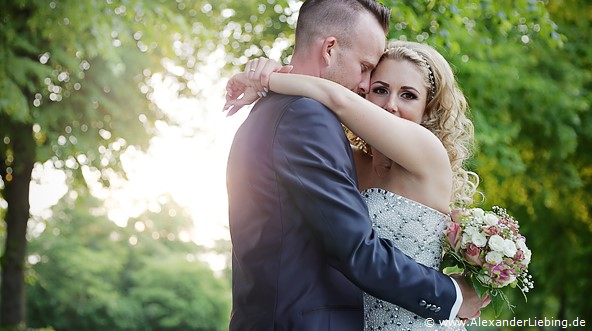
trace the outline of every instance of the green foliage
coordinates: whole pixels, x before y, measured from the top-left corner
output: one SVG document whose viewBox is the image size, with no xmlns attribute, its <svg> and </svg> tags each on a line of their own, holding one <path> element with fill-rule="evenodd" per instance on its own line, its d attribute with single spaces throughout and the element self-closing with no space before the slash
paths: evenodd
<svg viewBox="0 0 592 331">
<path fill-rule="evenodd" d="M 28 298 L 29 324 L 33 326 L 50 325 L 58 330 L 223 330 L 227 326 L 230 299 L 229 286 L 226 280 L 216 277 L 207 265 L 198 259 L 203 250 L 194 244 L 180 240 L 178 231 L 185 231 L 190 228 L 189 219 L 175 204 L 164 205 L 161 213 L 146 213 L 135 219 L 130 219 L 127 226 L 121 228 L 107 220 L 100 202 L 85 195 L 78 198 L 67 198 L 55 207 L 51 219 L 39 222 L 45 226 L 44 232 L 30 241 L 30 255 L 36 259 L 30 270 Z M 177 211 L 177 216 L 171 217 L 168 211 Z"/>
<path fill-rule="evenodd" d="M 34 124 L 32 133 L 38 144 L 38 161 L 53 160 L 56 168 L 71 172 L 84 165 L 99 169 L 108 168 L 120 172 L 117 159 L 124 146 L 131 145 L 145 147 L 154 131 L 153 127 L 155 120 L 166 120 L 166 116 L 150 99 L 151 87 L 147 84 L 152 72 L 165 70 L 160 60 L 164 57 L 176 57 L 173 42 L 190 33 L 190 14 L 179 10 L 176 2 L 158 1 L 135 1 L 124 4 L 108 1 L 42 1 L 22 0 L 9 2 L 3 6 L 0 23 L 0 116 L 0 132 L 4 140 L 0 147 L 3 156 L 10 147 L 10 141 L 15 138 L 10 123 L 23 122 Z"/>
<path fill-rule="evenodd" d="M 188 263 L 184 256 L 173 256 L 160 260 L 148 259 L 144 267 L 133 275 L 133 281 L 136 285 L 130 289 L 130 298 L 141 305 L 146 323 L 156 330 L 195 330 L 224 329 L 229 315 L 230 294 L 227 285 L 218 279 L 213 279 L 212 272 L 207 266 Z"/>
<path fill-rule="evenodd" d="M 187 59 L 182 50 L 183 42 L 203 38 L 200 33 L 194 34 L 194 21 L 209 30 L 213 27 L 201 15 L 207 2 L 157 0 L 153 1 L 56 0 L 52 1 L 18 0 L 3 2 L 0 14 L 0 158 L 0 177 L 1 181 L 0 194 L 8 203 L 6 214 L 7 233 L 14 235 L 4 242 L 10 244 L 3 253 L 2 267 L 4 277 L 11 279 L 16 286 L 7 286 L 8 282 L 2 282 L 1 295 L 14 301 L 3 300 L 0 312 L 0 326 L 19 325 L 24 317 L 23 306 L 21 257 L 26 254 L 26 233 L 15 225 L 26 227 L 29 206 L 26 196 L 33 163 L 51 161 L 55 169 L 61 169 L 68 175 L 68 186 L 78 187 L 87 185 L 81 169 L 101 173 L 100 182 L 107 186 L 112 178 L 125 176 L 119 157 L 130 145 L 140 149 L 146 147 L 154 134 L 156 121 L 170 121 L 154 101 L 149 80 L 154 72 L 168 72 L 167 68 L 177 69 L 173 66 L 165 67 L 162 59 Z M 184 90 L 191 75 L 179 75 L 180 91 Z M 18 177 L 18 184 L 7 185 Z M 14 192 L 25 193 L 17 197 Z"/>
<path fill-rule="evenodd" d="M 471 99 L 480 149 L 474 163 L 481 177 L 487 205 L 499 204 L 508 207 L 520 222 L 533 253 L 531 272 L 535 278 L 536 288 L 529 296 L 529 303 L 518 306 L 517 317 L 545 316 L 572 319 L 578 317 L 590 320 L 592 307 L 584 294 L 592 290 L 588 277 L 591 268 L 582 262 L 592 259 L 592 248 L 586 239 L 592 234 L 591 207 L 590 154 L 584 151 L 591 146 L 590 134 L 590 84 L 592 76 L 589 51 L 591 6 L 575 1 L 567 1 L 549 7 L 549 12 L 558 26 L 557 31 L 562 34 L 563 47 L 549 47 L 547 41 L 532 37 L 529 43 L 522 45 L 503 44 L 493 45 L 489 58 L 484 58 L 483 68 L 489 63 L 499 63 L 488 80 L 484 74 L 480 77 L 470 70 L 478 65 L 468 66 L 468 72 L 462 75 L 462 85 Z M 491 91 L 483 88 L 483 80 L 490 81 Z"/>
</svg>

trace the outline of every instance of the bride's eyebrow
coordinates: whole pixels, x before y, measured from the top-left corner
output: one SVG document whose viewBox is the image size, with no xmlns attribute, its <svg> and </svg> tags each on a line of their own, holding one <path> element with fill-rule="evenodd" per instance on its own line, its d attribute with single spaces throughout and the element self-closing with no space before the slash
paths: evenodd
<svg viewBox="0 0 592 331">
<path fill-rule="evenodd" d="M 412 86 L 402 86 L 402 89 L 412 90 L 419 94 L 420 94 L 419 90 Z"/>
<path fill-rule="evenodd" d="M 390 88 L 390 84 L 389 84 L 386 82 L 379 80 L 372 82 L 372 85 L 379 84 L 387 88 Z M 414 93 L 421 94 L 419 91 L 419 90 L 412 86 L 403 86 L 400 88 L 407 90 L 411 90 L 416 92 Z"/>
<path fill-rule="evenodd" d="M 377 80 L 378 81 L 375 81 L 371 84 L 375 85 L 373 84 L 380 84 L 386 87 L 390 87 L 390 84 L 387 83 L 383 81 Z"/>
</svg>

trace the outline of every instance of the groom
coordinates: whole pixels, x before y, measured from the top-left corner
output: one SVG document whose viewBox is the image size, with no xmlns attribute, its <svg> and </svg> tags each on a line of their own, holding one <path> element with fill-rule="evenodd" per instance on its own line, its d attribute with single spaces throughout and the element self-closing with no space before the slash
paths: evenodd
<svg viewBox="0 0 592 331">
<path fill-rule="evenodd" d="M 236 134 L 229 156 L 227 174 L 230 230 L 233 247 L 232 262 L 232 284 L 233 304 L 230 331 L 302 330 L 306 331 L 323 330 L 353 331 L 363 329 L 363 312 L 362 291 L 405 308 L 423 317 L 444 320 L 457 317 L 470 318 L 478 316 L 482 303 L 462 278 L 454 280 L 437 271 L 419 264 L 399 251 L 388 240 L 380 239 L 372 229 L 366 205 L 358 191 L 351 150 L 337 117 L 318 102 L 298 97 L 271 94 L 258 102 Z M 293 72 L 330 79 L 360 93 L 368 93 L 370 74 L 384 52 L 390 14 L 388 9 L 372 0 L 308 0 L 301 6 L 296 31 L 296 43 L 292 60 Z"/>
</svg>

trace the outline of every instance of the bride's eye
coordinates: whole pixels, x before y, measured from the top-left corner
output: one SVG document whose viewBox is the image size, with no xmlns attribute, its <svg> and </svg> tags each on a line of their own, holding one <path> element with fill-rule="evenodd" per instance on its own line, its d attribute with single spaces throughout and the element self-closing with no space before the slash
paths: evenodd
<svg viewBox="0 0 592 331">
<path fill-rule="evenodd" d="M 389 93 L 389 91 L 384 87 L 380 86 L 372 89 L 372 92 L 375 94 L 381 95 L 385 95 Z"/>
<path fill-rule="evenodd" d="M 417 99 L 419 97 L 413 93 L 409 92 L 403 92 L 401 95 L 404 99 L 413 100 Z"/>
</svg>

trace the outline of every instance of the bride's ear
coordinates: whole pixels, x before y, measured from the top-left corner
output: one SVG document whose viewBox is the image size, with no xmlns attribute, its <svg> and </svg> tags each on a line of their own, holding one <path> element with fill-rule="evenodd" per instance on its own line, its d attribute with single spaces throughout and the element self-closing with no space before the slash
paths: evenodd
<svg viewBox="0 0 592 331">
<path fill-rule="evenodd" d="M 324 41 L 322 47 L 322 56 L 323 64 L 326 66 L 330 66 L 334 50 L 337 44 L 336 38 L 334 37 L 327 37 Z"/>
</svg>

